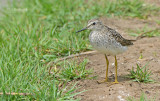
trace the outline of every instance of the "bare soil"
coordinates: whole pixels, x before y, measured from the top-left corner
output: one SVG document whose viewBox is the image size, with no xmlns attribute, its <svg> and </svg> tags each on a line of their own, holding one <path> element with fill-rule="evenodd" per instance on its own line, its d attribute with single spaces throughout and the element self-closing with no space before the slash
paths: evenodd
<svg viewBox="0 0 160 101">
<path fill-rule="evenodd" d="M 131 96 L 135 98 L 135 99 L 139 99 L 142 93 L 146 93 L 145 94 L 149 100 L 155 98 L 155 101 L 160 101 L 160 48 L 160 37 L 156 37 L 148 38 L 146 37 L 139 40 L 135 41 L 133 46 L 129 47 L 127 52 L 123 53 L 124 54 L 117 55 L 118 63 L 118 78 L 119 84 L 114 84 L 106 83 L 98 84 L 97 81 L 105 79 L 106 67 L 106 63 L 105 59 L 104 54 L 98 53 L 98 52 L 91 55 L 84 56 L 79 58 L 88 58 L 89 62 L 87 66 L 87 69 L 93 69 L 93 73 L 90 77 L 95 76 L 97 77 L 94 79 L 79 80 L 77 86 L 80 87 L 79 91 L 87 90 L 75 97 L 77 98 L 81 98 L 81 101 L 126 101 L 129 96 Z M 123 37 L 130 39 L 134 39 L 136 38 L 129 35 L 128 34 L 128 29 L 136 30 L 144 27 L 147 26 L 154 29 L 155 28 L 160 27 L 155 21 L 155 19 L 160 21 L 160 17 L 149 16 L 151 17 L 147 20 L 143 20 L 135 18 L 129 18 L 125 19 L 119 18 L 108 18 L 102 17 L 101 19 L 106 25 L 111 27 L 112 28 L 117 29 L 118 33 L 119 31 Z M 154 75 L 150 76 L 157 82 L 151 83 L 142 83 L 134 82 L 130 79 L 126 78 L 126 77 L 129 73 L 129 72 L 134 66 L 136 68 L 136 64 L 138 64 L 141 66 L 148 64 L 147 66 L 152 73 Z M 114 57 L 112 56 L 108 56 L 109 62 L 110 60 L 109 69 L 109 77 L 110 83 L 114 81 L 115 68 L 114 67 Z M 143 59 L 139 59 L 139 58 L 141 54 L 143 55 Z M 146 0 L 150 3 L 152 1 Z"/>
<path fill-rule="evenodd" d="M 106 67 L 105 59 L 103 54 L 97 53 L 86 57 L 89 59 L 89 64 L 88 62 L 87 68 L 92 68 L 94 72 L 92 76 L 97 76 L 96 79 L 86 80 L 80 80 L 78 84 L 79 87 L 82 87 L 78 90 L 82 91 L 83 90 L 88 90 L 83 93 L 79 94 L 78 97 L 81 97 L 81 101 L 126 101 L 126 99 L 130 96 L 134 96 L 135 98 L 139 98 L 143 91 L 148 97 L 149 98 L 156 98 L 156 101 L 160 101 L 160 83 L 157 83 L 160 82 L 160 38 L 156 37 L 153 38 L 146 38 L 136 41 L 133 46 L 130 47 L 127 52 L 123 53 L 124 54 L 117 55 L 118 63 L 118 76 L 119 84 L 111 84 L 105 83 L 99 84 L 98 85 L 97 80 L 101 80 L 105 79 L 105 75 Z M 129 71 L 133 68 L 131 67 L 136 67 L 136 63 L 142 66 L 146 65 L 148 63 L 147 67 L 152 71 L 152 79 L 158 82 L 155 83 L 142 83 L 134 82 L 130 79 L 126 78 L 126 77 L 129 73 Z M 109 72 L 109 79 L 112 83 L 114 80 L 115 69 L 114 66 L 114 58 L 111 56 L 109 56 L 110 65 Z M 140 54 L 142 54 L 144 58 L 140 59 L 139 60 Z"/>
</svg>

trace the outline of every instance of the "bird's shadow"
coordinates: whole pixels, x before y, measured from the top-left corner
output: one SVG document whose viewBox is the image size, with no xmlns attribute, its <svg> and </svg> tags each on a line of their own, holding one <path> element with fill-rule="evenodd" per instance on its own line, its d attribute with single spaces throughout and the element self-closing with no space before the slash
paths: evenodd
<svg viewBox="0 0 160 101">
<path fill-rule="evenodd" d="M 117 77 L 119 82 L 130 81 L 131 80 L 128 76 L 128 74 L 124 75 L 121 75 Z M 108 77 L 109 79 L 109 81 L 114 81 L 115 79 L 115 75 L 112 75 Z"/>
</svg>

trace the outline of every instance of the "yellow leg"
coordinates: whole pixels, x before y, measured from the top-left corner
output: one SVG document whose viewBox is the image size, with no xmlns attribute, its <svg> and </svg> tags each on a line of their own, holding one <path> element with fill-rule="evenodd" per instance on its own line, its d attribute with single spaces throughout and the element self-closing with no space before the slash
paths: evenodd
<svg viewBox="0 0 160 101">
<path fill-rule="evenodd" d="M 108 70 L 109 62 L 107 56 L 105 55 L 106 62 L 107 66 L 106 71 L 106 78 L 105 79 L 107 83 L 108 80 Z"/>
<path fill-rule="evenodd" d="M 105 80 L 99 81 L 97 82 L 100 83 L 108 82 L 108 70 L 109 62 L 107 56 L 105 55 L 106 62 L 107 66 L 106 71 L 106 76 Z"/>
<path fill-rule="evenodd" d="M 119 83 L 117 79 L 117 60 L 115 55 L 115 82 L 112 83 Z"/>
</svg>

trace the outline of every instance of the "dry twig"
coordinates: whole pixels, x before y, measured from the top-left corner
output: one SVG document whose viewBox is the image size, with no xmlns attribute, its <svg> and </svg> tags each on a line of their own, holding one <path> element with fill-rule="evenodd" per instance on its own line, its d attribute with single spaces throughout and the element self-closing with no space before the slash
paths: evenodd
<svg viewBox="0 0 160 101">
<path fill-rule="evenodd" d="M 135 39 L 138 40 L 140 39 L 144 37 L 142 36 L 147 33 L 152 32 L 156 30 L 160 30 L 160 28 L 155 28 L 155 29 L 145 32 L 142 33 Z"/>
<path fill-rule="evenodd" d="M 22 95 L 24 96 L 29 95 L 33 95 L 29 93 L 18 93 L 12 92 L 10 93 L 5 93 L 5 95 Z M 0 95 L 4 95 L 4 93 L 2 92 L 0 92 Z"/>
<path fill-rule="evenodd" d="M 92 54 L 96 53 L 98 51 L 86 51 L 88 52 L 83 52 L 78 54 L 74 54 L 66 57 L 61 58 L 54 62 L 55 63 L 59 62 L 60 61 L 66 60 L 71 58 L 85 55 Z"/>
<path fill-rule="evenodd" d="M 66 57 L 61 58 L 53 62 L 50 62 L 46 65 L 50 66 L 49 71 L 49 75 L 51 73 L 52 65 L 57 63 L 58 62 L 69 59 L 74 57 L 85 56 L 83 55 L 93 54 L 97 52 L 98 51 L 86 51 L 88 52 L 83 52 L 78 54 L 74 54 Z"/>
</svg>

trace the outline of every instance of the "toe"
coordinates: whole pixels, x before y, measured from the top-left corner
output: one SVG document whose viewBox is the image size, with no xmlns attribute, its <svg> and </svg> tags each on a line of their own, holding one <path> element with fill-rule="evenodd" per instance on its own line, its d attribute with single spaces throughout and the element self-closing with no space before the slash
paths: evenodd
<svg viewBox="0 0 160 101">
<path fill-rule="evenodd" d="M 112 83 L 117 84 L 120 82 L 116 81 Z"/>
<path fill-rule="evenodd" d="M 106 80 L 97 81 L 98 84 L 104 83 L 109 81 L 105 79 Z"/>
</svg>

